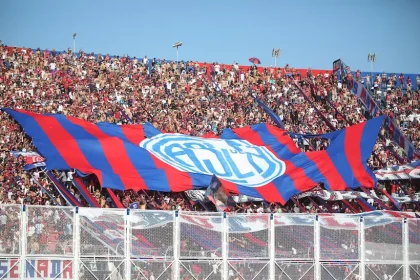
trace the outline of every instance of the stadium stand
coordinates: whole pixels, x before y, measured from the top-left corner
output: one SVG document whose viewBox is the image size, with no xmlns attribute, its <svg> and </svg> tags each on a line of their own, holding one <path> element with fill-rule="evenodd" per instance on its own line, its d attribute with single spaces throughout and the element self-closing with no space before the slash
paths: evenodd
<svg viewBox="0 0 420 280">
<path fill-rule="evenodd" d="M 16 108 L 42 113 L 57 113 L 76 117 L 93 122 L 109 122 L 119 124 L 135 124 L 149 122 L 161 131 L 200 136 L 210 133 L 218 136 L 224 128 L 235 128 L 265 122 L 274 123 L 254 100 L 253 94 L 270 107 L 281 118 L 286 130 L 299 134 L 309 133 L 316 134 L 326 133 L 364 121 L 371 117 L 358 100 L 331 71 L 294 69 L 287 65 L 283 68 L 271 68 L 251 66 L 225 65 L 214 63 L 182 62 L 178 63 L 157 59 L 114 56 L 81 52 L 46 50 L 8 47 L 3 44 L 0 48 L 0 103 L 2 107 Z M 186 193 L 163 193 L 152 191 L 113 191 L 101 188 L 94 176 L 81 178 L 71 171 L 45 171 L 40 167 L 25 171 L 25 158 L 14 156 L 11 151 L 31 152 L 36 151 L 22 129 L 6 113 L 1 113 L 0 150 L 0 204 L 65 205 L 95 206 L 105 208 L 125 208 L 132 207 L 155 210 L 214 211 L 214 204 L 192 200 Z M 420 145 L 420 118 L 418 102 L 420 98 L 420 76 L 379 73 L 375 74 L 363 73 L 357 70 L 349 77 L 362 82 L 368 87 L 383 112 L 391 118 L 419 151 Z M 284 206 L 275 203 L 251 202 L 240 203 L 226 211 L 243 213 L 320 212 L 339 212 L 352 213 L 366 211 L 366 205 L 357 200 L 327 201 L 309 197 L 300 199 L 293 199 Z M 369 164 L 374 169 L 409 163 L 406 152 L 393 142 L 386 130 L 382 129 Z M 418 180 L 381 182 L 378 192 L 383 189 L 392 195 L 413 195 L 419 192 Z M 295 138 L 296 145 L 304 151 L 324 150 L 328 143 L 317 138 L 309 139 Z M 247 250 L 254 252 L 265 244 L 260 237 L 250 234 L 246 236 L 233 237 L 237 243 L 239 256 L 248 252 L 241 249 L 241 244 L 251 241 L 255 246 Z M 210 243 L 190 237 L 185 241 L 195 245 L 196 251 L 217 254 L 217 249 Z M 398 209 L 391 201 L 384 203 L 372 198 L 367 209 Z M 401 204 L 401 209 L 407 211 L 419 211 L 419 203 L 409 202 Z M 43 241 L 42 247 L 33 245 L 34 250 L 56 250 Z M 161 249 L 150 247 L 150 254 Z M 65 223 L 61 222 L 62 231 L 65 232 Z M 139 243 L 146 242 L 138 235 Z M 185 228 L 186 232 L 196 230 Z M 43 239 L 40 233 L 38 242 Z M 195 250 L 186 253 L 193 255 Z"/>
</svg>

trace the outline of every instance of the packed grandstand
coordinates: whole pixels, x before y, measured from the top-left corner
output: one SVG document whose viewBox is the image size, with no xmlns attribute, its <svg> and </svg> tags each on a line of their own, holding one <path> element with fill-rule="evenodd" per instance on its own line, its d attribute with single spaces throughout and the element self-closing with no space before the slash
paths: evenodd
<svg viewBox="0 0 420 280">
<path fill-rule="evenodd" d="M 420 99 L 420 75 L 413 79 L 409 76 L 391 74 L 361 75 L 361 71 L 354 71 L 340 77 L 330 70 L 293 69 L 287 65 L 283 68 L 230 65 L 221 65 L 217 63 L 176 62 L 157 59 L 114 56 L 80 52 L 18 48 L 1 45 L 0 50 L 0 107 L 20 109 L 40 113 L 53 113 L 76 117 L 93 123 L 136 124 L 150 123 L 162 132 L 179 133 L 193 136 L 220 135 L 226 127 L 233 129 L 260 123 L 276 124 L 273 120 L 255 100 L 259 99 L 278 115 L 286 131 L 296 135 L 309 134 L 323 134 L 347 127 L 370 119 L 369 111 L 351 91 L 347 86 L 349 79 L 363 83 L 380 109 L 376 115 L 386 114 L 413 145 L 415 152 L 420 148 L 420 116 L 418 103 Z M 6 112 L 0 114 L 1 125 L 0 184 L 0 204 L 56 205 L 89 206 L 105 208 L 128 208 L 194 211 L 215 211 L 220 210 L 199 191 L 179 192 L 165 192 L 145 190 L 111 190 L 102 188 L 95 176 L 82 177 L 74 170 L 45 170 L 42 160 L 37 159 L 36 149 L 21 127 Z M 314 186 L 319 195 L 302 195 L 293 197 L 284 205 L 247 197 L 235 196 L 235 204 L 227 206 L 224 211 L 242 213 L 320 213 L 324 212 L 345 213 L 356 213 L 378 209 L 420 212 L 418 175 L 392 180 L 380 180 L 378 188 L 368 191 L 362 187 L 357 192 L 364 195 L 345 197 L 344 192 L 341 199 L 326 199 L 323 185 Z M 412 158 L 393 137 L 383 126 L 368 164 L 374 171 L 391 166 L 408 166 L 416 160 L 416 154 Z M 323 151 L 329 142 L 319 138 L 297 138 L 293 140 L 302 151 Z M 32 158 L 30 164 L 26 158 Z"/>
</svg>

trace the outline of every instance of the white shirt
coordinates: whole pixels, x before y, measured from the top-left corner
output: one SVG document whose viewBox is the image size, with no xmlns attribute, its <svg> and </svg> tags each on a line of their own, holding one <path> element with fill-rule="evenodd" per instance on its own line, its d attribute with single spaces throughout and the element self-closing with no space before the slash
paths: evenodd
<svg viewBox="0 0 420 280">
<path fill-rule="evenodd" d="M 39 235 L 42 231 L 44 227 L 45 226 L 41 223 L 37 223 L 35 226 L 35 233 Z"/>
<path fill-rule="evenodd" d="M 73 180 L 73 176 L 74 172 L 69 171 L 68 173 L 67 171 L 67 181 L 72 181 Z"/>
<path fill-rule="evenodd" d="M 0 224 L 2 225 L 6 225 L 7 221 L 7 217 L 5 213 L 2 213 L 0 217 Z"/>
<path fill-rule="evenodd" d="M 336 119 L 332 119 L 331 122 L 332 124 L 336 129 L 338 121 Z"/>
</svg>

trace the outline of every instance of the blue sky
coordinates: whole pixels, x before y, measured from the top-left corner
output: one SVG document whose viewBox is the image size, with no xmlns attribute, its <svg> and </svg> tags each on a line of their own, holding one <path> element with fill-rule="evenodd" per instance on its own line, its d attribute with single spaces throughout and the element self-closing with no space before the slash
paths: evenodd
<svg viewBox="0 0 420 280">
<path fill-rule="evenodd" d="M 73 46 L 72 34 L 77 32 L 76 48 L 91 52 L 121 55 L 157 57 L 176 60 L 176 53 L 172 46 L 177 40 L 185 43 L 179 50 L 179 59 L 212 62 L 249 64 L 248 57 L 258 57 L 265 66 L 275 65 L 271 53 L 272 47 L 281 48 L 282 52 L 277 64 L 283 66 L 287 63 L 292 66 L 302 68 L 331 69 L 333 60 L 340 58 L 353 69 L 370 70 L 367 56 L 369 52 L 375 52 L 378 60 L 374 65 L 374 71 L 420 73 L 420 0 L 357 0 L 349 1 L 327 0 L 252 1 L 248 0 L 215 0 L 209 1 L 193 0 L 154 0 L 98 1 L 76 0 L 71 1 L 43 0 L 0 0 L 0 39 L 5 44 L 10 45 L 63 50 Z"/>
</svg>

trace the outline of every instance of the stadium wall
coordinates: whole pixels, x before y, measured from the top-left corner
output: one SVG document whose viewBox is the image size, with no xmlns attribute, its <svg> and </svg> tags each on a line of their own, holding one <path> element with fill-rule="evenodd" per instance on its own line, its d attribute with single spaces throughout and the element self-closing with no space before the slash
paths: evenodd
<svg viewBox="0 0 420 280">
<path fill-rule="evenodd" d="M 93 279 L 108 280 L 154 279 L 284 279 L 376 279 L 375 275 L 386 275 L 395 279 L 417 279 L 420 274 L 420 219 L 413 218 L 412 213 L 395 216 L 390 212 L 377 212 L 364 217 L 340 214 L 311 215 L 305 214 L 236 214 L 194 212 L 144 211 L 139 210 L 7 205 L 0 205 L 0 279 Z"/>
</svg>

